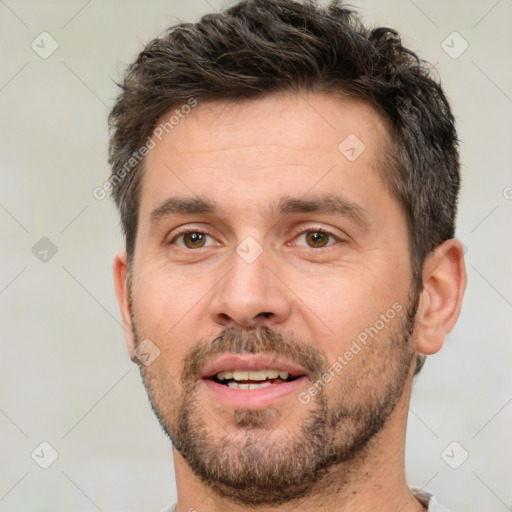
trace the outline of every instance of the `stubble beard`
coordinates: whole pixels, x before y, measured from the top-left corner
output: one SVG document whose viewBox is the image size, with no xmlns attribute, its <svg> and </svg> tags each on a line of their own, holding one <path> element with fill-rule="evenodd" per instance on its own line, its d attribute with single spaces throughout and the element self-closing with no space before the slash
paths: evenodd
<svg viewBox="0 0 512 512">
<path fill-rule="evenodd" d="M 141 373 L 154 411 L 162 427 L 196 476 L 218 495 L 244 507 L 275 506 L 322 493 L 331 484 L 330 475 L 336 466 L 336 484 L 339 489 L 351 480 L 351 474 L 367 455 L 365 449 L 372 438 L 382 430 L 401 397 L 409 378 L 415 353 L 411 340 L 419 296 L 411 297 L 407 310 L 387 338 L 378 337 L 362 349 L 331 383 L 312 398 L 306 413 L 300 410 L 301 420 L 293 423 L 293 430 L 278 428 L 289 419 L 275 408 L 256 410 L 241 409 L 225 410 L 221 421 L 206 412 L 207 404 L 201 404 L 197 398 L 198 372 L 206 362 L 225 352 L 265 353 L 285 357 L 309 370 L 316 381 L 329 369 L 325 356 L 309 344 L 264 327 L 251 331 L 226 329 L 212 341 L 201 340 L 187 352 L 179 386 L 164 368 L 156 371 L 140 366 Z M 297 401 L 291 413 L 303 406 Z M 230 429 L 218 426 L 223 421 Z"/>
</svg>

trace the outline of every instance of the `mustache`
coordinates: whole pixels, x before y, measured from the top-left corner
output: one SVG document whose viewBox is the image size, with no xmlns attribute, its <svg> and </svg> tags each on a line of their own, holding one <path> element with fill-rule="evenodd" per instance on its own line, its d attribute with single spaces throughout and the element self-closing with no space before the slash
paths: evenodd
<svg viewBox="0 0 512 512">
<path fill-rule="evenodd" d="M 260 326 L 252 330 L 246 331 L 231 327 L 225 329 L 211 341 L 201 340 L 189 349 L 184 358 L 184 366 L 179 379 L 184 386 L 191 385 L 196 382 L 200 375 L 202 368 L 220 355 L 227 353 L 235 353 L 264 354 L 283 358 L 301 366 L 316 378 L 320 377 L 328 368 L 328 364 L 326 356 L 313 346 L 299 339 L 288 333 L 282 333 L 265 326 Z"/>
</svg>

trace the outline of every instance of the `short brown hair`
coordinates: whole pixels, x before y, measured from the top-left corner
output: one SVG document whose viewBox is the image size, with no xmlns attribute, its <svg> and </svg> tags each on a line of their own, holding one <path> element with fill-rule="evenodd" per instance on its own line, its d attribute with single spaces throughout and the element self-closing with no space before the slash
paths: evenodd
<svg viewBox="0 0 512 512">
<path fill-rule="evenodd" d="M 415 286 L 421 290 L 423 262 L 426 256 L 443 241 L 454 237 L 457 200 L 460 185 L 459 162 L 454 118 L 440 84 L 432 78 L 427 64 L 402 45 L 398 33 L 390 28 L 366 28 L 355 13 L 336 0 L 328 8 L 311 1 L 297 2 L 290 0 L 246 0 L 222 12 L 203 16 L 198 23 L 184 23 L 171 27 L 160 37 L 151 41 L 128 68 L 120 86 L 121 92 L 109 116 L 110 129 L 109 162 L 112 169 L 112 194 L 120 213 L 129 262 L 134 254 L 137 229 L 140 187 L 144 169 L 144 158 L 134 159 L 131 168 L 126 165 L 150 137 L 161 117 L 172 109 L 191 101 L 256 99 L 272 92 L 302 90 L 341 93 L 370 102 L 384 118 L 390 128 L 391 145 L 382 178 L 405 211 L 409 228 L 411 260 Z"/>
</svg>

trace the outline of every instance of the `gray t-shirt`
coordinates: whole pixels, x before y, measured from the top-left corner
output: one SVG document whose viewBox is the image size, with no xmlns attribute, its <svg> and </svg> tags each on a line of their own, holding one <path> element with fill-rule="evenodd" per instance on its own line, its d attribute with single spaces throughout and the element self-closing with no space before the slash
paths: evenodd
<svg viewBox="0 0 512 512">
<path fill-rule="evenodd" d="M 418 489 L 410 489 L 413 494 L 423 505 L 428 506 L 428 512 L 450 512 L 449 510 L 440 505 L 437 501 L 436 497 L 431 493 L 427 491 Z M 160 512 L 176 512 L 176 504 L 171 504 Z"/>
<path fill-rule="evenodd" d="M 416 498 L 417 498 L 419 502 L 428 507 L 428 512 L 450 512 L 450 511 L 438 503 L 435 495 L 427 491 L 419 489 L 414 489 L 414 488 L 410 490 Z"/>
</svg>

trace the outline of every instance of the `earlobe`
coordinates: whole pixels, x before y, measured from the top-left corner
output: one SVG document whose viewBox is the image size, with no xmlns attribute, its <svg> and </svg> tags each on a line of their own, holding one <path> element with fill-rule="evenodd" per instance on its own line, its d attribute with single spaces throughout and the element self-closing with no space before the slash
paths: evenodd
<svg viewBox="0 0 512 512">
<path fill-rule="evenodd" d="M 417 328 L 416 351 L 427 355 L 437 353 L 441 348 L 446 336 L 453 328 L 460 313 L 462 302 L 467 280 L 462 243 L 456 239 L 449 239 L 436 248 L 426 260 L 424 265 L 423 280 L 423 289 L 421 293 L 417 316 Z"/>
<path fill-rule="evenodd" d="M 134 353 L 135 347 L 135 341 L 132 327 L 130 297 L 127 276 L 128 278 L 127 256 L 126 251 L 123 250 L 116 254 L 113 265 L 113 273 L 115 289 L 118 303 L 120 310 L 126 343 L 130 358 L 133 361 L 135 357 Z"/>
</svg>

